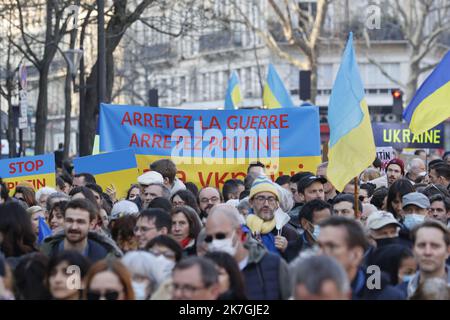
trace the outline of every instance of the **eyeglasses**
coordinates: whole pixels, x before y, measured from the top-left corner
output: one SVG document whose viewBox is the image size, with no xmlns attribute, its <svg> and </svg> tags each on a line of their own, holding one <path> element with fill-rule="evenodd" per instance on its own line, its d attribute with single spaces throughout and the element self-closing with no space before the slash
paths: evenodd
<svg viewBox="0 0 450 320">
<path fill-rule="evenodd" d="M 156 229 L 156 227 L 141 227 L 137 226 L 135 227 L 134 227 L 133 231 L 135 232 L 133 233 L 138 233 L 140 231 L 141 233 L 145 233 L 153 229 Z"/>
<path fill-rule="evenodd" d="M 270 204 L 275 204 L 277 199 L 276 198 L 271 196 L 272 197 L 257 196 L 253 199 L 257 202 L 261 204 L 265 203 L 267 200 L 269 203 Z"/>
<path fill-rule="evenodd" d="M 362 196 L 358 196 L 359 201 L 363 202 L 366 198 L 367 197 L 360 195 Z"/>
<path fill-rule="evenodd" d="M 117 300 L 119 296 L 120 292 L 118 291 L 112 290 L 108 290 L 103 293 L 99 291 L 89 290 L 87 293 L 87 300 L 101 300 L 99 299 L 103 297 L 104 298 L 107 300 Z"/>
<path fill-rule="evenodd" d="M 196 287 L 188 284 L 184 285 L 179 284 L 175 283 L 172 283 L 172 290 L 175 291 L 180 290 L 191 295 L 195 293 L 196 291 L 201 290 L 206 288 L 208 287 Z"/>
<path fill-rule="evenodd" d="M 219 201 L 220 199 L 217 197 L 214 197 L 210 198 L 204 198 L 200 199 L 200 202 L 203 203 L 213 202 L 214 203 Z"/>
<path fill-rule="evenodd" d="M 222 240 L 227 238 L 227 234 L 222 232 L 220 232 L 213 235 L 207 235 L 204 240 L 206 243 L 210 243 L 214 240 L 212 239 Z"/>
</svg>

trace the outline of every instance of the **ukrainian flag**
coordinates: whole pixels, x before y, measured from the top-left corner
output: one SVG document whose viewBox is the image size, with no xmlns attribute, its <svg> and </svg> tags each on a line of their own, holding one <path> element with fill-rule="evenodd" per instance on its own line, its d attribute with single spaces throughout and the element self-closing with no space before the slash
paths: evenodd
<svg viewBox="0 0 450 320">
<path fill-rule="evenodd" d="M 420 134 L 434 127 L 445 120 L 450 116 L 450 50 L 420 87 L 403 113 L 403 117 L 409 124 L 410 130 L 415 134 Z"/>
<path fill-rule="evenodd" d="M 351 32 L 344 52 L 339 70 L 334 83 L 328 108 L 328 120 L 330 131 L 329 151 L 328 155 L 329 161 L 327 175 L 331 183 L 335 186 L 338 191 L 342 191 L 347 183 L 370 165 L 375 158 L 376 152 L 368 108 L 364 94 L 364 88 L 359 73 L 353 46 L 353 35 Z"/>
<path fill-rule="evenodd" d="M 232 110 L 237 109 L 237 105 L 242 101 L 241 97 L 241 93 L 240 89 L 238 76 L 235 70 L 231 75 L 228 83 L 228 87 L 226 93 L 225 101 L 225 105 L 224 106 L 225 110 Z"/>
<path fill-rule="evenodd" d="M 50 228 L 45 221 L 46 220 L 42 217 L 39 217 L 38 222 L 38 244 L 41 244 L 43 240 L 47 237 L 52 235 L 52 232 Z"/>
<path fill-rule="evenodd" d="M 263 97 L 263 104 L 268 108 L 278 108 L 295 107 L 292 101 L 289 93 L 285 87 L 280 77 L 272 64 L 269 64 L 268 69 L 267 81 L 264 88 Z"/>
<path fill-rule="evenodd" d="M 99 145 L 100 143 L 99 126 L 99 122 L 97 122 L 96 130 L 96 134 L 94 140 L 92 151 L 92 155 L 96 155 L 100 153 Z"/>
</svg>

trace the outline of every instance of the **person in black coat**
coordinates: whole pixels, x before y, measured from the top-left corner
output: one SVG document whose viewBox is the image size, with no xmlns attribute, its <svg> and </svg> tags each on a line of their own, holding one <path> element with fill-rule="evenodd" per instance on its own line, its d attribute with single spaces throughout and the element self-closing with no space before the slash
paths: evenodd
<svg viewBox="0 0 450 320">
<path fill-rule="evenodd" d="M 364 253 L 368 246 L 368 242 L 363 229 L 360 223 L 354 220 L 343 217 L 333 216 L 320 224 L 320 233 L 317 241 L 322 253 L 332 256 L 344 267 L 351 282 L 352 296 L 353 300 L 365 299 L 372 300 L 401 300 L 406 298 L 404 294 L 393 286 L 389 284 L 389 276 L 381 272 L 380 268 L 376 266 L 370 266 L 366 267 L 363 265 Z"/>
</svg>

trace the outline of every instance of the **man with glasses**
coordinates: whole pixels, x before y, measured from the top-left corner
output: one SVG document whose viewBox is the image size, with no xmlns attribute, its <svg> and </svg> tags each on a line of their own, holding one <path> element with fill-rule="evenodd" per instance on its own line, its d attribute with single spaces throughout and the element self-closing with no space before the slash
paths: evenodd
<svg viewBox="0 0 450 320">
<path fill-rule="evenodd" d="M 207 219 L 205 226 L 206 237 L 204 241 L 209 252 L 220 251 L 225 252 L 234 257 L 244 277 L 247 297 L 252 300 L 269 300 L 288 299 L 291 293 L 290 281 L 287 263 L 279 255 L 269 252 L 258 242 L 245 232 L 241 226 L 240 214 L 235 207 L 225 204 L 219 204 L 212 209 Z"/>
<path fill-rule="evenodd" d="M 220 293 L 218 274 L 218 272 L 214 263 L 208 259 L 201 257 L 190 257 L 183 259 L 175 265 L 172 277 L 172 300 L 216 300 Z"/>
<path fill-rule="evenodd" d="M 259 176 L 254 182 L 250 190 L 249 201 L 250 205 L 253 210 L 253 214 L 249 214 L 246 219 L 246 222 L 251 231 L 253 236 L 258 240 L 271 252 L 278 254 L 283 254 L 286 250 L 288 246 L 288 242 L 297 240 L 298 236 L 296 230 L 286 222 L 280 229 L 276 229 L 276 222 L 275 213 L 279 208 L 279 195 L 278 190 L 274 183 L 264 176 Z"/>
<path fill-rule="evenodd" d="M 142 211 L 138 217 L 135 228 L 134 229 L 134 233 L 138 242 L 138 249 L 145 249 L 148 242 L 154 238 L 159 235 L 167 235 L 171 228 L 172 223 L 170 214 L 161 209 L 153 208 L 151 209 L 147 209 Z"/>
<path fill-rule="evenodd" d="M 210 211 L 213 206 L 222 202 L 222 198 L 220 193 L 216 188 L 210 187 L 205 187 L 200 190 L 198 194 L 198 202 L 200 210 L 201 211 L 200 216 L 203 221 L 207 218 Z"/>
</svg>

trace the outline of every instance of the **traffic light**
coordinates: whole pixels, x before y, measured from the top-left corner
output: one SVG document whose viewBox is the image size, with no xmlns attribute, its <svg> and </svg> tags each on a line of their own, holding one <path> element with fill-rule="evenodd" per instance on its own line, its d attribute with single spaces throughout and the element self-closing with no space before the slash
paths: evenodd
<svg viewBox="0 0 450 320">
<path fill-rule="evenodd" d="M 307 70 L 301 70 L 299 76 L 299 96 L 300 100 L 307 101 L 311 99 L 311 71 Z"/>
<path fill-rule="evenodd" d="M 393 99 L 392 109 L 392 113 L 401 116 L 403 113 L 403 92 L 399 89 L 393 89 L 391 92 Z"/>
<path fill-rule="evenodd" d="M 149 106 L 155 107 L 159 107 L 159 102 L 158 89 L 149 89 L 148 92 L 148 100 Z"/>
</svg>

